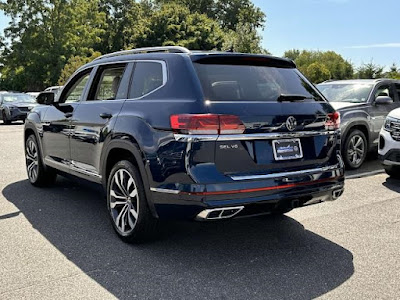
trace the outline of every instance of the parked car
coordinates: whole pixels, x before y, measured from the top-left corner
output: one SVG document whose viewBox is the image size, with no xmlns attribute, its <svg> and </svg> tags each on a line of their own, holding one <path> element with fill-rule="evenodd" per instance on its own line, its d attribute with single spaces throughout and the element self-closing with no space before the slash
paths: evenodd
<svg viewBox="0 0 400 300">
<path fill-rule="evenodd" d="M 25 93 L 31 96 L 35 99 L 37 98 L 37 96 L 41 93 L 39 92 L 27 92 Z"/>
<path fill-rule="evenodd" d="M 360 167 L 364 161 L 368 152 L 376 152 L 378 144 L 380 130 L 388 113 L 395 108 L 400 107 L 400 81 L 388 79 L 377 79 L 375 80 L 345 80 L 325 82 L 317 85 L 318 89 L 323 93 L 330 103 L 340 114 L 341 119 L 342 143 L 342 155 L 347 168 L 352 169 L 356 169 Z"/>
<path fill-rule="evenodd" d="M 7 125 L 14 121 L 21 120 L 25 120 L 26 117 L 29 111 L 33 109 L 36 105 L 35 99 L 28 95 L 23 93 L 5 92 L 0 92 L 0 118 L 2 119 L 3 123 Z"/>
<path fill-rule="evenodd" d="M 25 125 L 26 165 L 30 182 L 36 186 L 52 183 L 58 172 L 71 174 L 103 185 L 106 194 L 109 217 L 116 232 L 123 241 L 132 242 L 147 238 L 154 230 L 159 218 L 180 218 L 200 220 L 216 220 L 265 213 L 283 214 L 293 208 L 335 199 L 342 195 L 344 183 L 344 167 L 340 153 L 339 118 L 334 109 L 295 67 L 292 61 L 269 56 L 232 53 L 193 52 L 181 47 L 157 47 L 118 52 L 102 56 L 77 70 L 52 104 L 39 106 L 30 113 Z"/>
<path fill-rule="evenodd" d="M 47 88 L 42 92 L 52 92 L 56 95 L 60 92 L 63 87 L 64 86 L 52 86 Z"/>
<path fill-rule="evenodd" d="M 400 107 L 390 112 L 385 121 L 384 125 L 381 130 L 380 134 L 379 143 L 379 148 L 378 153 L 381 161 L 387 174 L 395 178 L 400 178 Z"/>
</svg>

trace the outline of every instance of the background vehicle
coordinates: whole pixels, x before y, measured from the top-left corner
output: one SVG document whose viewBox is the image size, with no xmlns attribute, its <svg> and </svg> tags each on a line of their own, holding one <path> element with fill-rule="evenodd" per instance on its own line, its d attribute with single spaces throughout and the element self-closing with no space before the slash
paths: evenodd
<svg viewBox="0 0 400 300">
<path fill-rule="evenodd" d="M 42 92 L 52 92 L 56 95 L 62 90 L 63 86 L 52 86 L 47 88 Z"/>
<path fill-rule="evenodd" d="M 2 92 L 0 95 L 0 118 L 2 119 L 4 124 L 11 124 L 11 122 L 19 120 L 25 120 L 27 113 L 37 105 L 34 98 L 29 95 L 22 93 L 6 92 Z"/>
<path fill-rule="evenodd" d="M 40 93 L 41 92 L 27 92 L 25 93 L 31 96 L 36 99 L 37 97 Z"/>
<path fill-rule="evenodd" d="M 381 130 L 380 134 L 379 143 L 379 150 L 378 148 L 379 157 L 385 169 L 386 173 L 392 177 L 396 178 L 400 178 L 400 107 L 390 112 L 385 121 L 384 125 Z"/>
<path fill-rule="evenodd" d="M 298 72 L 292 61 L 268 56 L 233 53 L 193 52 L 181 47 L 161 47 L 118 52 L 104 56 L 80 68 L 70 79 L 54 102 L 46 106 L 39 106 L 30 114 L 25 124 L 26 162 L 29 180 L 34 185 L 50 184 L 55 178 L 56 171 L 67 173 L 102 184 L 106 191 L 109 215 L 115 231 L 123 240 L 131 242 L 145 238 L 154 230 L 158 218 L 182 218 L 202 220 L 215 220 L 270 212 L 280 214 L 301 206 L 336 199 L 342 194 L 344 182 L 343 165 L 340 154 L 339 121 L 337 113 L 315 88 Z"/>
<path fill-rule="evenodd" d="M 324 95 L 335 109 L 340 112 L 341 120 L 342 142 L 342 155 L 347 168 L 351 169 L 355 169 L 360 167 L 364 161 L 369 151 L 376 151 L 377 149 L 380 130 L 388 113 L 395 108 L 400 107 L 400 81 L 388 79 L 377 79 L 375 80 L 353 80 L 331 81 L 317 85 L 318 88 Z"/>
</svg>

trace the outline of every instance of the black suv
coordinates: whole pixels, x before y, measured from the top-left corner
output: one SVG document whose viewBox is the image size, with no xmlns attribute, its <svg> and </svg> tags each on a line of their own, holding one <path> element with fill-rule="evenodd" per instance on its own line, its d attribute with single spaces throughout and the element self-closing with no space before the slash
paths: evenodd
<svg viewBox="0 0 400 300">
<path fill-rule="evenodd" d="M 37 186 L 53 182 L 57 173 L 67 173 L 104 185 L 109 213 L 114 229 L 123 240 L 131 242 L 145 238 L 154 231 L 158 218 L 180 218 L 202 220 L 213 220 L 267 213 L 283 214 L 293 208 L 328 200 L 334 200 L 342 194 L 344 182 L 343 164 L 340 154 L 339 115 L 323 97 L 299 72 L 292 61 L 268 56 L 221 52 L 193 52 L 181 47 L 159 47 L 124 51 L 103 56 L 77 70 L 56 99 L 37 107 L 29 114 L 25 125 L 26 165 L 30 182 Z"/>
<path fill-rule="evenodd" d="M 386 79 L 359 79 L 355 80 L 346 80 L 330 81 L 322 83 L 317 86 L 335 109 L 339 112 L 341 117 L 342 147 L 342 155 L 347 168 L 352 169 L 356 169 L 360 167 L 364 161 L 368 152 L 377 152 L 379 136 L 379 133 L 389 112 L 394 109 L 400 107 L 400 80 Z"/>
</svg>

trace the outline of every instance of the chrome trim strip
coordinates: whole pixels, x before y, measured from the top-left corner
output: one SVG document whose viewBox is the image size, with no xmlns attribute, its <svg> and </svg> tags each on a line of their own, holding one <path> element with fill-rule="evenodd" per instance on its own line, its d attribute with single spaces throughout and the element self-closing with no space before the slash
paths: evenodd
<svg viewBox="0 0 400 300">
<path fill-rule="evenodd" d="M 283 132 L 271 133 L 245 134 L 221 135 L 201 135 L 179 134 L 174 134 L 175 141 L 184 142 L 211 141 L 225 141 L 248 140 L 263 140 L 292 138 L 296 138 L 318 136 L 334 135 L 337 131 L 325 131 L 321 132 L 309 131 L 303 131 L 301 132 L 289 132 L 281 133 Z"/>
<path fill-rule="evenodd" d="M 244 180 L 265 179 L 294 176 L 303 175 L 307 175 L 315 173 L 319 173 L 336 170 L 340 168 L 339 164 L 334 165 L 325 167 L 310 169 L 298 171 L 286 172 L 276 173 L 257 175 L 232 176 L 228 176 L 232 179 L 236 181 Z"/>
<path fill-rule="evenodd" d="M 173 194 L 178 194 L 181 192 L 178 190 L 173 190 L 169 189 L 157 188 L 151 187 L 150 190 L 154 192 L 164 193 Z"/>
<path fill-rule="evenodd" d="M 148 53 L 160 52 L 177 53 L 185 53 L 190 54 L 191 52 L 190 50 L 184 47 L 178 46 L 162 46 L 158 47 L 148 47 L 125 50 L 115 52 L 107 54 L 101 56 L 96 58 L 94 61 L 97 61 L 106 58 L 118 56 L 123 55 L 137 54 Z"/>
</svg>

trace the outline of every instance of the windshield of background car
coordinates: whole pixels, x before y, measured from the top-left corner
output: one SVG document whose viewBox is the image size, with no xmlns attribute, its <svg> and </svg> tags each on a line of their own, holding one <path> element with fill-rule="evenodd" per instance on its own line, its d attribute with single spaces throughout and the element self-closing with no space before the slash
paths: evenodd
<svg viewBox="0 0 400 300">
<path fill-rule="evenodd" d="M 8 103 L 15 102 L 24 102 L 35 103 L 35 98 L 32 97 L 32 96 L 25 94 L 18 94 L 12 93 L 8 93 L 6 94 L 2 94 L 1 96 L 4 102 Z"/>
<path fill-rule="evenodd" d="M 357 84 L 351 83 L 353 84 L 321 84 L 317 85 L 318 88 L 327 99 L 331 102 L 342 102 L 361 103 L 366 102 L 373 87 L 373 84 L 365 84 L 363 83 Z"/>
<path fill-rule="evenodd" d="M 194 63 L 195 68 L 201 83 L 206 99 L 213 101 L 256 101 L 277 102 L 280 95 L 296 95 L 305 96 L 305 101 L 324 101 L 318 93 L 295 68 L 286 68 L 252 65 L 216 64 L 198 63 Z"/>
</svg>

